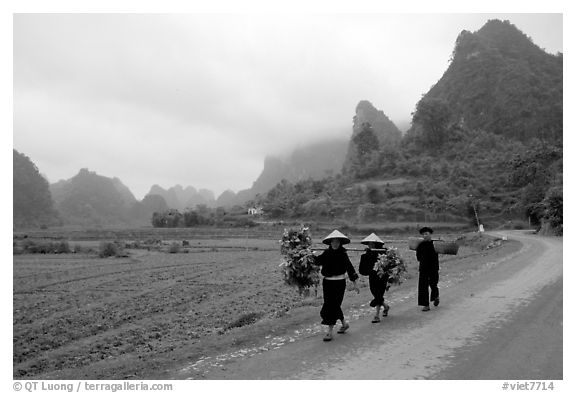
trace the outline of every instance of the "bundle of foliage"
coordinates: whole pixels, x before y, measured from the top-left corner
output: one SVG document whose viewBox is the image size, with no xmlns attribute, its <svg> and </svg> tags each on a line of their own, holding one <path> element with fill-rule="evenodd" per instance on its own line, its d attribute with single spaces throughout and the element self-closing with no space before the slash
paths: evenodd
<svg viewBox="0 0 576 393">
<path fill-rule="evenodd" d="M 383 277 L 387 273 L 389 277 L 387 287 L 387 291 L 392 284 L 400 285 L 405 279 L 407 270 L 404 261 L 400 256 L 395 248 L 386 248 L 384 252 L 379 253 L 377 261 L 374 265 L 374 269 L 379 277 Z"/>
<path fill-rule="evenodd" d="M 281 247 L 281 253 L 284 259 L 280 266 L 282 270 L 284 281 L 287 285 L 294 286 L 299 289 L 300 294 L 308 293 L 309 289 L 318 285 L 320 280 L 320 274 L 319 276 L 320 267 L 315 264 L 315 258 L 311 248 L 312 240 L 309 234 L 309 229 L 305 227 L 301 227 L 298 229 L 285 229 L 280 243 Z"/>
</svg>

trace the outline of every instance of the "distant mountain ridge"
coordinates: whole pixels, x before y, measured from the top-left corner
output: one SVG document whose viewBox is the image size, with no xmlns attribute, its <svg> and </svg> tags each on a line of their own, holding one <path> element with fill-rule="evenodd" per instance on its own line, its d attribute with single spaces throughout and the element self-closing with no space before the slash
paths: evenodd
<svg viewBox="0 0 576 393">
<path fill-rule="evenodd" d="M 167 210 L 169 207 L 163 197 L 159 195 L 146 195 L 141 202 L 137 200 L 127 186 L 124 185 L 120 179 L 102 176 L 84 167 L 73 177 L 50 185 L 50 192 L 54 200 L 56 208 L 64 224 L 68 224 L 88 226 L 125 225 L 149 225 L 154 212 Z"/>
<path fill-rule="evenodd" d="M 212 208 L 216 203 L 213 191 L 203 189 L 197 190 L 191 186 L 184 188 L 180 185 L 174 186 L 166 190 L 157 185 L 153 185 L 147 195 L 159 195 L 163 197 L 169 208 L 180 210 L 183 210 L 187 208 L 193 208 L 199 205 L 205 205 Z"/>
<path fill-rule="evenodd" d="M 63 180 L 51 185 L 50 189 L 57 208 L 68 223 L 79 224 L 97 224 L 101 225 L 112 224 L 123 224 L 131 222 L 130 210 L 137 200 L 128 188 L 117 178 L 110 178 L 101 176 L 84 168 L 71 179 Z"/>
</svg>

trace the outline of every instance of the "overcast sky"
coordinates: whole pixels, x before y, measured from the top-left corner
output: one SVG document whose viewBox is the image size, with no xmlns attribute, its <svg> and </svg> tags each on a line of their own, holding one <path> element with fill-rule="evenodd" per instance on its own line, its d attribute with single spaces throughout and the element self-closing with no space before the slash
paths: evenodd
<svg viewBox="0 0 576 393">
<path fill-rule="evenodd" d="M 262 170 L 264 157 L 288 151 L 296 146 L 328 137 L 349 138 L 356 104 L 361 100 L 369 100 L 404 131 L 417 102 L 446 71 L 456 38 L 462 30 L 477 31 L 489 18 L 508 19 L 548 53 L 563 52 L 562 14 L 422 14 L 256 15 L 140 14 L 19 14 L 14 16 L 13 53 L 14 95 L 13 148 L 29 156 L 51 183 L 74 176 L 83 167 L 109 177 L 118 177 L 141 200 L 154 183 L 166 188 L 178 185 L 211 189 L 217 196 L 226 189 L 237 191 L 250 187 Z"/>
</svg>

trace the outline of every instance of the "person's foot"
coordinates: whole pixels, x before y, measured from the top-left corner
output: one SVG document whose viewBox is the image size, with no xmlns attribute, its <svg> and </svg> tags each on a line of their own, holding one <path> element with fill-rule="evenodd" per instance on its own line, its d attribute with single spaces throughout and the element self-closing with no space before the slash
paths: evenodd
<svg viewBox="0 0 576 393">
<path fill-rule="evenodd" d="M 436 308 L 439 304 L 440 303 L 439 298 L 436 298 L 433 303 Z"/>
<path fill-rule="evenodd" d="M 323 337 L 323 341 L 331 341 L 333 338 L 332 333 L 325 333 L 327 334 Z"/>
<path fill-rule="evenodd" d="M 341 325 L 340 329 L 336 332 L 340 334 L 347 332 L 345 331 L 349 328 L 349 324 L 345 322 L 343 322 L 342 327 Z"/>
<path fill-rule="evenodd" d="M 385 303 L 384 305 L 384 309 L 382 314 L 384 317 L 388 316 L 388 312 L 390 308 L 390 306 L 389 305 Z"/>
<path fill-rule="evenodd" d="M 374 316 L 374 317 L 371 322 L 374 323 L 379 323 L 380 321 L 380 320 L 379 316 Z"/>
<path fill-rule="evenodd" d="M 421 311 L 425 312 L 426 311 L 430 311 L 430 307 L 429 306 L 425 306 Z"/>
</svg>

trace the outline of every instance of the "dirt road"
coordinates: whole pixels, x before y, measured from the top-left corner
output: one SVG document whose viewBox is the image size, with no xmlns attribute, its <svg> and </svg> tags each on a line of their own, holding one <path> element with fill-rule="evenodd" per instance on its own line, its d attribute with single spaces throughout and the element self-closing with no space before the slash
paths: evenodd
<svg viewBox="0 0 576 393">
<path fill-rule="evenodd" d="M 455 283 L 443 282 L 441 273 L 441 305 L 424 314 L 416 305 L 415 290 L 403 298 L 393 300 L 390 315 L 378 324 L 371 324 L 368 316 L 355 320 L 346 334 L 336 336 L 332 342 L 322 342 L 322 333 L 291 342 L 277 349 L 228 361 L 219 367 L 212 367 L 202 376 L 207 379 L 516 379 L 545 380 L 563 378 L 562 363 L 562 238 L 546 238 L 519 232 L 505 232 L 496 234 L 521 241 L 523 245 L 519 251 L 502 258 L 484 261 L 486 268 L 477 270 Z M 174 377 L 180 379 L 190 379 L 189 367 L 184 367 Z"/>
</svg>

